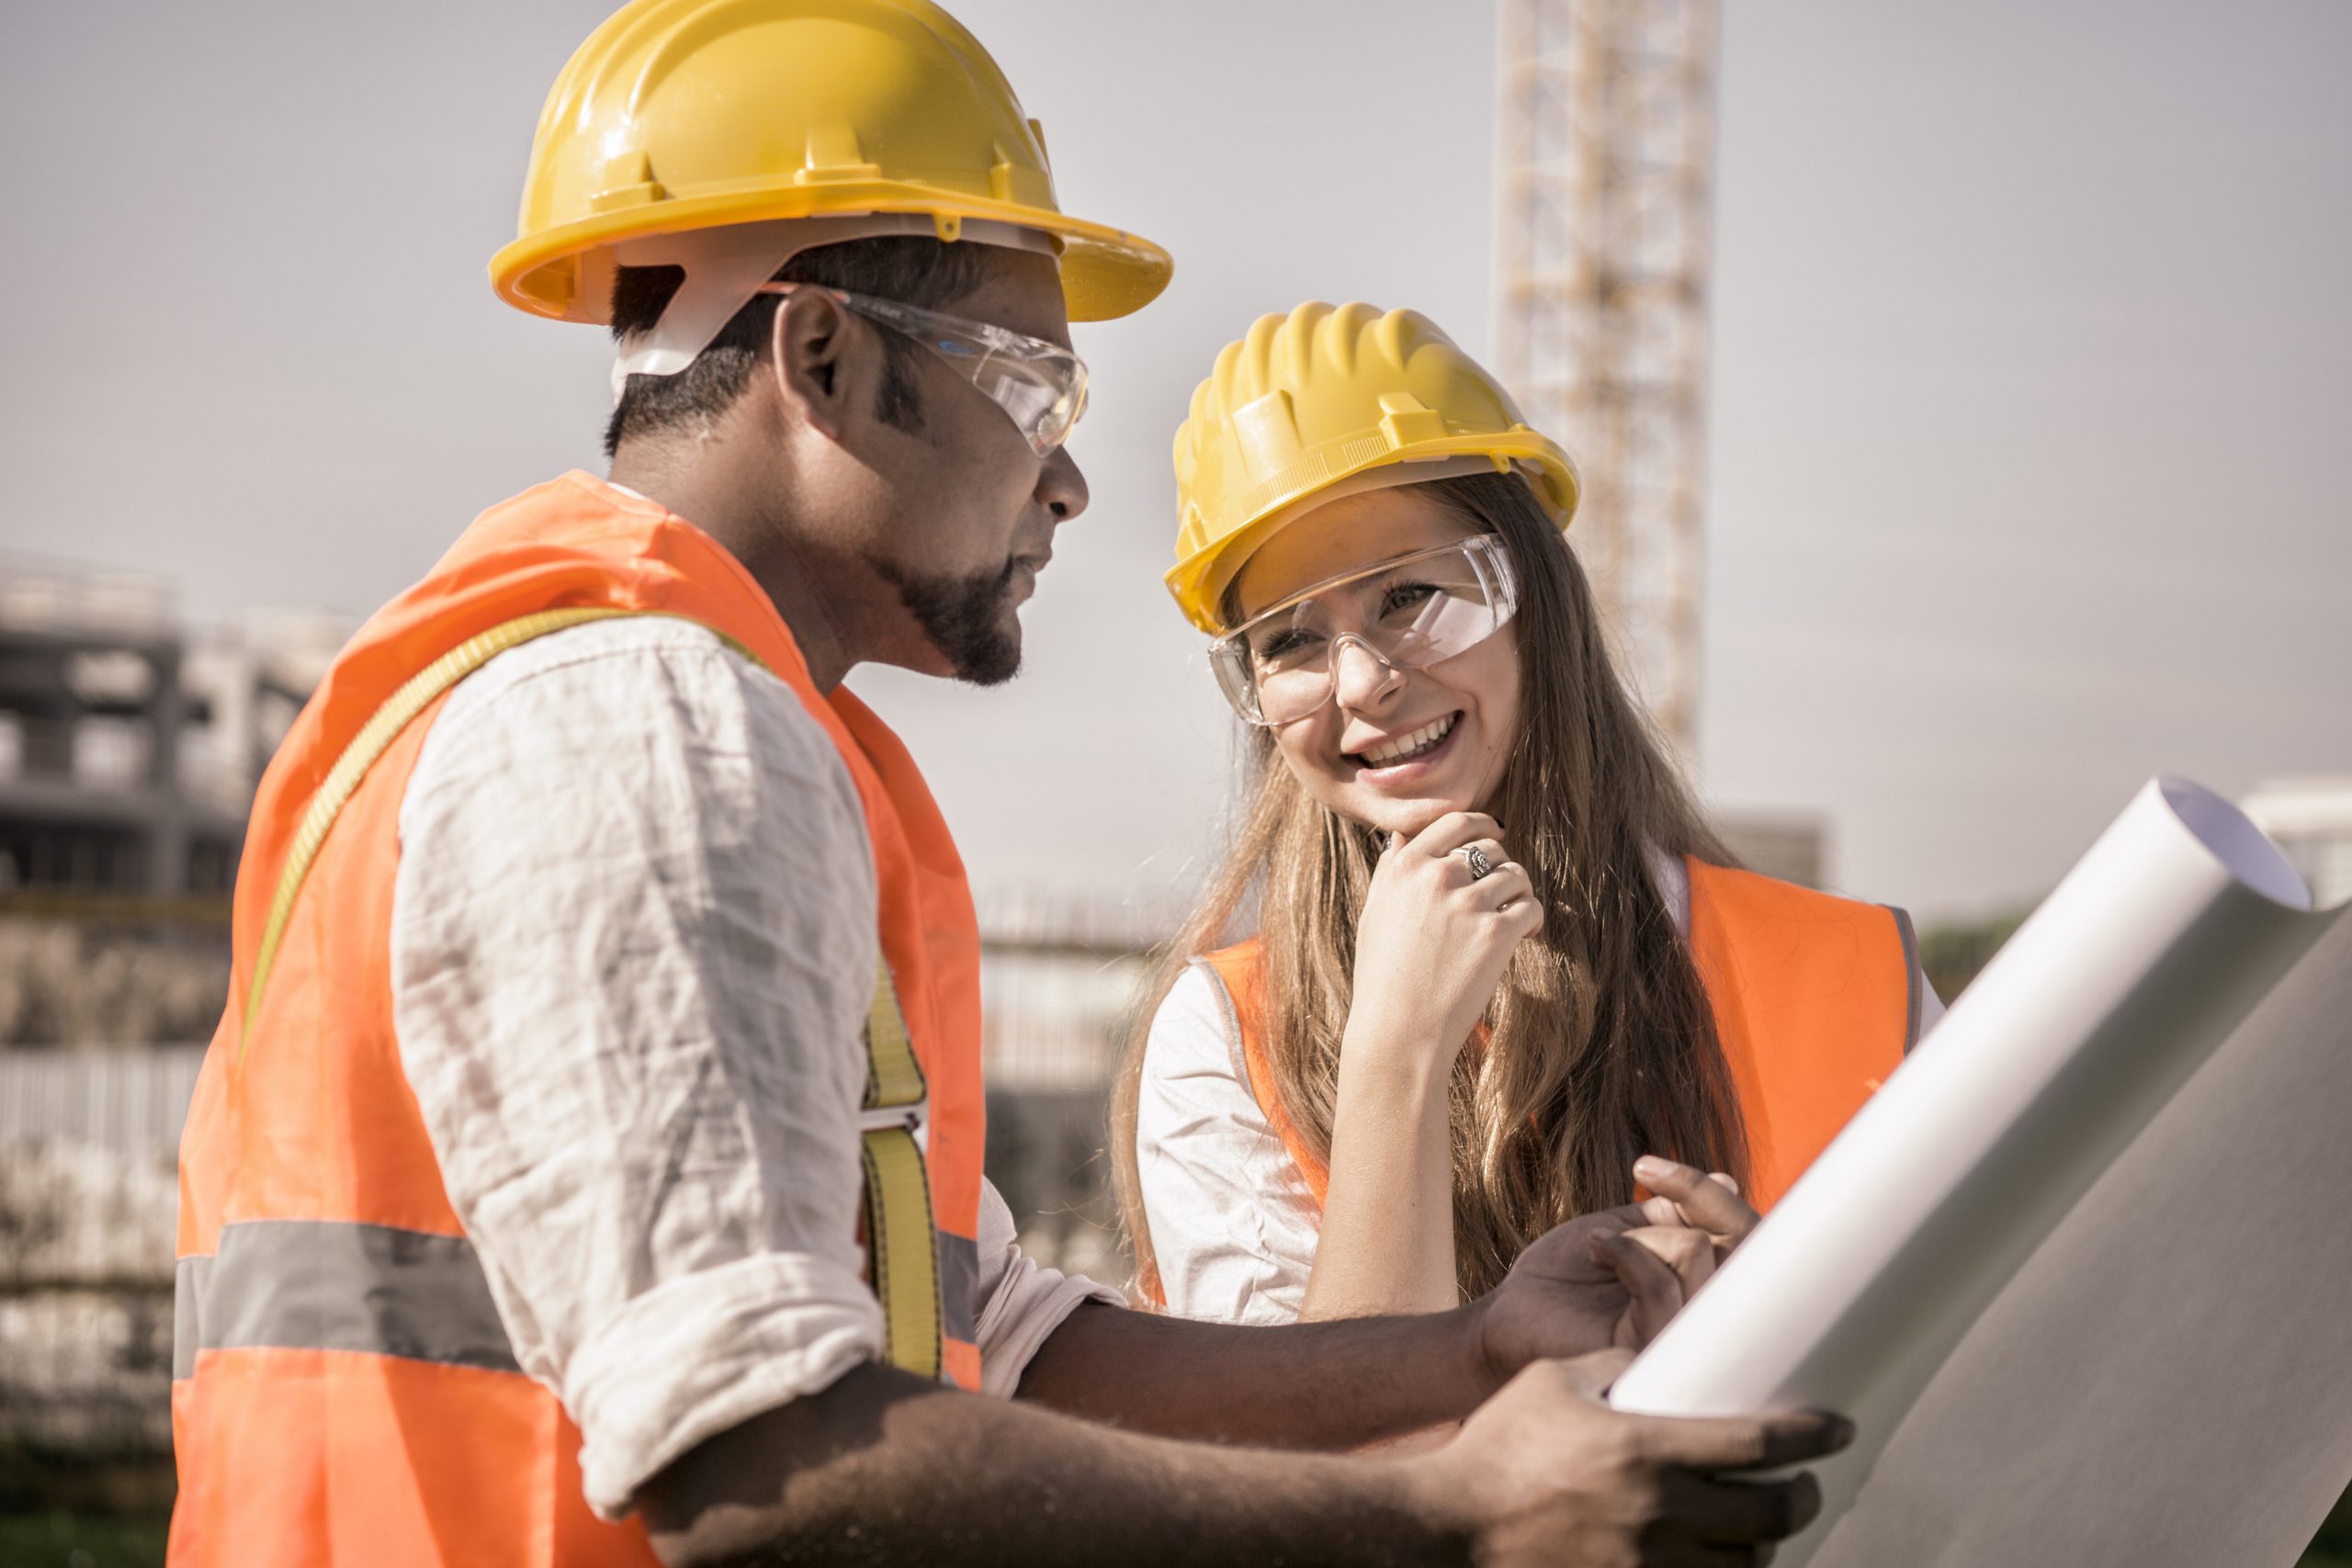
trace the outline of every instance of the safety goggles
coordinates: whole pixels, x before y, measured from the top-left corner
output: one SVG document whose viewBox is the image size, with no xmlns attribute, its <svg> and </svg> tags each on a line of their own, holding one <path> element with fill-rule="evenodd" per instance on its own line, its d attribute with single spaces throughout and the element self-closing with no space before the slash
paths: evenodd
<svg viewBox="0 0 2352 1568">
<path fill-rule="evenodd" d="M 1239 716 L 1252 725 L 1272 728 L 1306 717 L 1332 699 L 1335 671 L 1342 646 L 1353 642 L 1387 668 L 1420 669 L 1464 653 L 1496 634 L 1515 614 L 1517 586 L 1509 554 L 1497 537 L 1483 536 L 1406 556 L 1315 585 L 1254 617 L 1211 645 L 1211 662 L 1221 688 Z"/>
<path fill-rule="evenodd" d="M 808 284 L 772 281 L 758 292 L 783 295 L 803 288 L 816 288 L 846 308 L 913 340 L 933 352 L 1006 412 L 1039 457 L 1062 446 L 1085 410 L 1089 378 L 1085 365 L 1071 351 L 1051 342 L 1014 333 L 1004 328 L 899 302 Z"/>
</svg>

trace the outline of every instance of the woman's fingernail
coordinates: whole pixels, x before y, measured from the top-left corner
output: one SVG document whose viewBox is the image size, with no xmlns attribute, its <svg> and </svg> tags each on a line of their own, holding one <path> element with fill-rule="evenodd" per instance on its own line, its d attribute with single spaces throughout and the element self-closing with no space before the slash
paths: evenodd
<svg viewBox="0 0 2352 1568">
<path fill-rule="evenodd" d="M 1670 1163 L 1656 1156 L 1645 1156 L 1635 1161 L 1634 1171 L 1637 1179 L 1646 1183 L 1654 1183 L 1658 1180 L 1671 1176 L 1674 1168 Z"/>
</svg>

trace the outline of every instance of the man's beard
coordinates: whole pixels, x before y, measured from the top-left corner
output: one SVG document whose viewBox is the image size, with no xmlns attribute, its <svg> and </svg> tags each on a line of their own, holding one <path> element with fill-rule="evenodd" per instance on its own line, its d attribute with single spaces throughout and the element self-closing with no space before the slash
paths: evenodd
<svg viewBox="0 0 2352 1568">
<path fill-rule="evenodd" d="M 983 687 L 1004 683 L 1019 672 L 1022 652 L 1019 626 L 1007 613 L 1018 561 L 1010 558 L 1001 569 L 958 576 L 914 576 L 888 560 L 874 558 L 868 564 L 898 589 L 902 604 L 915 617 L 931 644 L 948 660 L 955 678 Z"/>
</svg>

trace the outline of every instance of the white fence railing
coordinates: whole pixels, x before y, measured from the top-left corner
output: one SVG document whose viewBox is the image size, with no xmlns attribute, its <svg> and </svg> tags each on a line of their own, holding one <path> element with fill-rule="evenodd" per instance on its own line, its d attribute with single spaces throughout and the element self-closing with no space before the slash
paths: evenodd
<svg viewBox="0 0 2352 1568">
<path fill-rule="evenodd" d="M 124 1156 L 175 1151 L 202 1059 L 202 1045 L 175 1046 L 22 1048 L 0 1051 L 0 1146 L 27 1139 L 64 1140 L 90 1144 Z"/>
<path fill-rule="evenodd" d="M 168 1398 L 176 1199 L 175 1149 L 202 1056 L 200 1046 L 154 1048 L 17 1048 L 0 1051 L 0 1442 L 82 1456 L 157 1455 L 169 1450 Z"/>
<path fill-rule="evenodd" d="M 176 1214 L 175 1151 L 202 1055 L 202 1047 L 17 1049 L 0 1052 L 0 1286 L 125 1285 L 164 1287 L 171 1281 Z"/>
<path fill-rule="evenodd" d="M 155 1047 L 36 1047 L 0 1049 L 0 1284 L 169 1284 L 176 1213 L 175 1151 L 204 1052 L 201 1045 Z M 983 1069 L 993 1091 L 1081 1096 L 1106 1088 L 1123 1021 L 1144 974 L 1140 955 L 1065 942 L 993 940 L 983 948 Z"/>
</svg>

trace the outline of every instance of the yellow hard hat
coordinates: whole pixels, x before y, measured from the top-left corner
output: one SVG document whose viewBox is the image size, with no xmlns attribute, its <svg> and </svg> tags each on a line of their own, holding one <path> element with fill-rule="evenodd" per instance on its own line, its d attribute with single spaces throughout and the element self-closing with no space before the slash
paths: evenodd
<svg viewBox="0 0 2352 1568">
<path fill-rule="evenodd" d="M 1220 600 L 1250 553 L 1314 505 L 1364 489 L 1519 467 L 1560 527 L 1568 526 L 1580 490 L 1574 465 L 1560 446 L 1528 427 L 1508 391 L 1428 319 L 1414 311 L 1308 302 L 1288 313 L 1261 316 L 1242 340 L 1227 345 L 1195 392 L 1174 445 L 1180 521 L 1176 564 L 1164 580 L 1193 626 L 1215 636 L 1225 630 Z"/>
<path fill-rule="evenodd" d="M 552 90 L 538 123 L 515 239 L 492 259 L 491 280 L 503 299 L 535 314 L 583 322 L 608 322 L 615 248 L 635 242 L 741 225 L 876 215 L 864 232 L 892 231 L 890 215 L 922 215 L 940 239 L 963 238 L 963 224 L 1042 232 L 1057 248 L 1069 317 L 1105 320 L 1138 310 L 1165 288 L 1172 264 L 1160 247 L 1122 231 L 1063 216 L 1057 204 L 1043 135 L 979 41 L 931 0 L 634 0 L 605 21 L 577 51 Z"/>
</svg>

